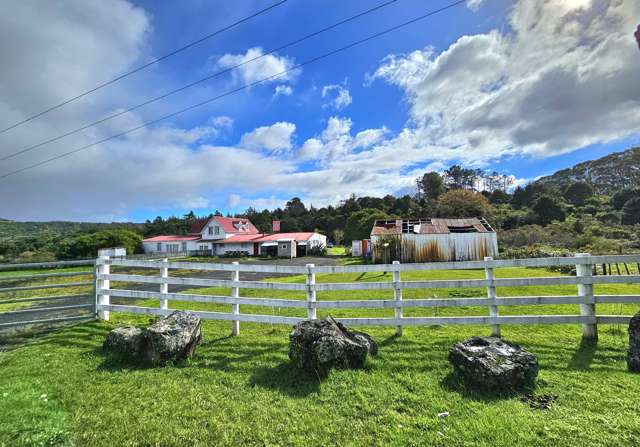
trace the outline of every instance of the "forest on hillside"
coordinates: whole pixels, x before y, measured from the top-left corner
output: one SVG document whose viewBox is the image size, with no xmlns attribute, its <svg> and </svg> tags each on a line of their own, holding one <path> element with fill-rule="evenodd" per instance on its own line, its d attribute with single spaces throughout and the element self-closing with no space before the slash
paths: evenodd
<svg viewBox="0 0 640 447">
<path fill-rule="evenodd" d="M 640 250 L 640 190 L 635 187 L 619 190 L 613 194 L 597 194 L 598 187 L 587 181 L 538 181 L 513 189 L 511 176 L 454 165 L 442 173 L 427 172 L 416 180 L 416 194 L 399 197 L 389 195 L 382 197 L 351 197 L 334 206 L 319 207 L 307 206 L 297 197 L 291 198 L 284 207 L 273 210 L 258 210 L 251 208 L 236 216 L 249 218 L 262 232 L 270 232 L 273 219 L 281 221 L 281 231 L 317 231 L 327 235 L 334 244 L 349 244 L 351 240 L 368 238 L 374 221 L 380 219 L 434 217 L 485 217 L 498 232 L 500 250 L 503 257 L 522 257 L 556 255 L 580 251 L 595 253 L 626 253 Z M 129 252 L 140 251 L 141 238 L 163 234 L 186 234 L 198 216 L 192 211 L 186 215 L 166 218 L 158 217 L 141 224 L 88 224 L 63 222 L 41 223 L 0 222 L 0 261 L 69 259 L 94 256 L 98 248 L 120 245 L 128 248 Z"/>
</svg>

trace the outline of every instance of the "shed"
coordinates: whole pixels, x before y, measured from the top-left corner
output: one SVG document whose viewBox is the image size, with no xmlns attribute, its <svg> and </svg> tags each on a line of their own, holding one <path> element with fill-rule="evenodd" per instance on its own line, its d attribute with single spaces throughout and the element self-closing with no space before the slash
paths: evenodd
<svg viewBox="0 0 640 447">
<path fill-rule="evenodd" d="M 297 253 L 296 242 L 294 239 L 277 239 L 277 253 L 278 257 L 288 258 L 292 258 L 296 257 Z"/>
<path fill-rule="evenodd" d="M 376 221 L 371 233 L 372 257 L 373 262 L 390 262 L 396 260 L 403 262 L 467 261 L 472 260 L 483 260 L 486 256 L 497 257 L 498 253 L 497 234 L 484 218 L 421 218 L 414 219 L 380 220 Z"/>
</svg>

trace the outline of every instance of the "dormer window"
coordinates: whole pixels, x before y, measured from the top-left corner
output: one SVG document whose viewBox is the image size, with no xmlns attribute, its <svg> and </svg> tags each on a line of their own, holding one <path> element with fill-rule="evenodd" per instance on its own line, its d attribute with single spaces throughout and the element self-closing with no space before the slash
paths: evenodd
<svg viewBox="0 0 640 447">
<path fill-rule="evenodd" d="M 213 235 L 213 227 L 208 227 L 208 233 L 209 235 Z"/>
</svg>

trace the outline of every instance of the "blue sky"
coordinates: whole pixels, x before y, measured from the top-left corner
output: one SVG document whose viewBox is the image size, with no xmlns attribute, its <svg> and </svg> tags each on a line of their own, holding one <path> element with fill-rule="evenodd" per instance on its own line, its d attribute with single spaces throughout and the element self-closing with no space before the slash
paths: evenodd
<svg viewBox="0 0 640 447">
<path fill-rule="evenodd" d="M 240 212 L 249 206 L 274 208 L 295 195 L 317 206 L 338 202 L 352 194 L 397 194 L 411 190 L 414 178 L 426 170 L 441 170 L 455 162 L 511 174 L 518 184 L 592 158 L 638 145 L 640 93 L 637 80 L 640 58 L 633 37 L 640 6 L 631 0 L 554 0 L 547 2 L 472 0 L 432 17 L 305 67 L 282 79 L 252 87 L 143 130 L 7 178 L 0 183 L 0 217 L 19 219 L 139 220 L 188 212 Z M 263 8 L 276 1 L 233 2 L 188 0 L 179 3 L 117 0 L 97 4 L 68 0 L 55 7 L 33 1 L 21 3 L 11 21 L 0 25 L 0 40 L 20 42 L 16 48 L 0 46 L 3 59 L 12 62 L 0 69 L 0 126 L 8 125 Z M 384 2 L 380 1 L 290 0 L 271 11 L 72 104 L 0 136 L 0 153 L 8 154 L 213 73 Z M 25 167 L 238 87 L 443 6 L 452 1 L 399 0 L 360 19 L 163 100 L 76 135 L 4 162 L 2 173 Z M 41 24 L 37 31 L 20 37 L 30 20 Z"/>
</svg>

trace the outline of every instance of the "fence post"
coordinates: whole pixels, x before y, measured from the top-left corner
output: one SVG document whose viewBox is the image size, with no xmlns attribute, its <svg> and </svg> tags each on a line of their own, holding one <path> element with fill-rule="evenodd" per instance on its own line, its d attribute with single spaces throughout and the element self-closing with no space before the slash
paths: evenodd
<svg viewBox="0 0 640 447">
<path fill-rule="evenodd" d="M 232 335 L 237 337 L 240 333 L 240 320 L 232 320 Z M 240 290 L 239 287 L 232 287 L 231 294 L 231 298 L 239 298 L 240 294 Z M 240 311 L 239 304 L 232 304 L 232 315 L 239 315 Z M 239 270 L 232 270 L 232 281 L 239 281 Z M 238 267 L 239 261 L 235 261 L 231 264 Z"/>
<path fill-rule="evenodd" d="M 489 307 L 489 317 L 499 317 L 498 307 L 495 303 L 495 299 L 497 298 L 497 292 L 494 283 L 495 276 L 493 267 L 485 266 L 485 277 L 490 283 L 487 287 L 487 296 L 490 302 Z M 499 324 L 492 324 L 491 327 L 491 337 L 501 337 L 501 329 Z M 486 263 L 493 260 L 493 257 L 484 257 L 485 264 Z"/>
<path fill-rule="evenodd" d="M 314 264 L 306 264 L 307 270 L 307 278 L 306 282 L 307 288 L 307 294 L 308 308 L 307 315 L 308 319 L 317 319 L 317 310 L 311 303 L 316 303 L 316 295 L 315 286 L 316 282 L 315 278 L 315 274 L 313 270 L 315 266 Z"/>
<path fill-rule="evenodd" d="M 593 292 L 593 284 L 590 280 L 592 275 L 592 264 L 576 264 L 576 276 L 580 278 L 588 278 L 587 283 L 583 284 L 578 284 L 578 295 L 582 298 L 587 298 L 591 303 L 584 304 L 580 303 L 580 314 L 584 317 L 593 317 L 594 321 L 593 323 L 584 323 L 582 326 L 582 339 L 598 340 L 597 329 L 597 325 L 595 322 L 595 302 Z M 574 256 L 577 258 L 588 257 L 592 255 L 589 253 L 578 253 Z"/>
<path fill-rule="evenodd" d="M 164 266 L 160 268 L 160 275 L 162 279 L 168 278 L 168 268 L 166 265 L 168 262 L 168 257 L 161 260 L 163 261 Z M 161 297 L 160 300 L 160 309 L 164 310 L 168 309 L 168 299 Z M 168 293 L 168 284 L 164 283 L 160 283 L 160 294 L 164 294 Z"/>
<path fill-rule="evenodd" d="M 395 318 L 399 320 L 403 319 L 402 294 L 402 290 L 400 284 L 401 278 L 401 274 L 399 269 L 400 261 L 396 261 L 391 262 L 394 266 L 393 275 L 394 289 L 395 309 Z M 396 336 L 402 336 L 403 332 L 403 326 L 399 323 L 396 328 Z"/>
<path fill-rule="evenodd" d="M 95 270 L 96 274 L 96 284 L 95 288 L 96 292 L 96 305 L 110 305 L 110 295 L 102 295 L 102 291 L 110 289 L 110 281 L 108 280 L 98 279 L 98 275 L 106 274 L 110 274 L 110 265 L 106 264 L 109 260 L 111 258 L 100 250 L 99 252 Z M 107 310 L 98 310 L 97 315 L 98 319 L 108 321 L 111 313 Z"/>
</svg>

